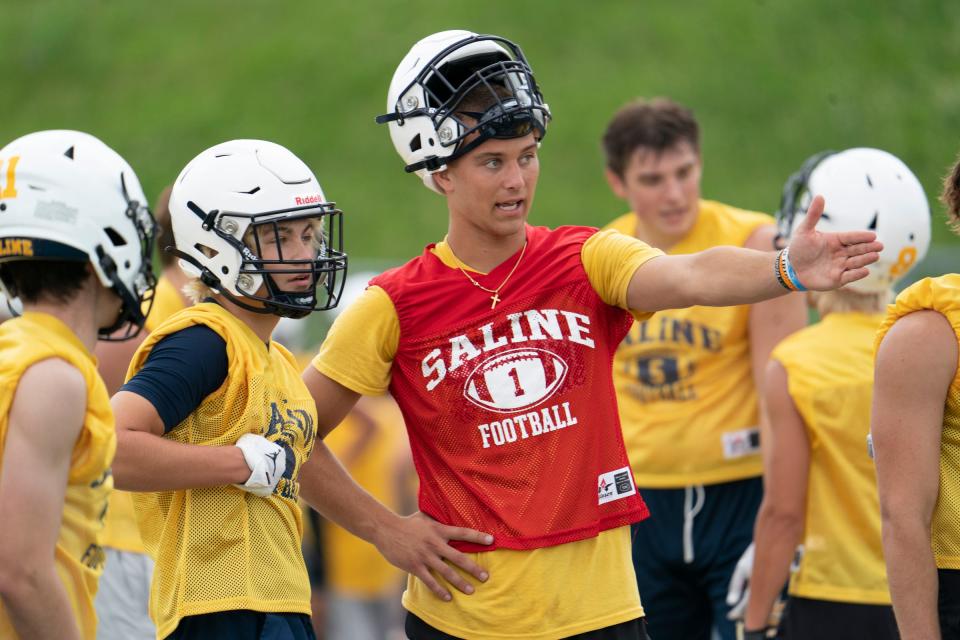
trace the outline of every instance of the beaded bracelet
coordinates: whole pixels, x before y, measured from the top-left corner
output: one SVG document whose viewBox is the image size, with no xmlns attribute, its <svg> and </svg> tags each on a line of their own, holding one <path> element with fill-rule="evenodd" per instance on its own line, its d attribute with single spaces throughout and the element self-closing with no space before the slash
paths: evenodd
<svg viewBox="0 0 960 640">
<path fill-rule="evenodd" d="M 793 290 L 787 283 L 784 278 L 785 274 L 781 269 L 782 261 L 782 255 L 784 250 L 780 250 L 775 258 L 774 265 L 774 273 L 780 285 L 784 288 L 792 292 Z"/>
<path fill-rule="evenodd" d="M 789 283 L 794 286 L 796 291 L 807 291 L 806 287 L 802 285 L 789 259 L 789 246 L 784 249 L 782 258 L 786 271 Z"/>
<path fill-rule="evenodd" d="M 780 285 L 790 291 L 807 291 L 800 281 L 789 260 L 789 247 L 781 250 L 776 257 L 774 267 L 775 274 Z"/>
</svg>

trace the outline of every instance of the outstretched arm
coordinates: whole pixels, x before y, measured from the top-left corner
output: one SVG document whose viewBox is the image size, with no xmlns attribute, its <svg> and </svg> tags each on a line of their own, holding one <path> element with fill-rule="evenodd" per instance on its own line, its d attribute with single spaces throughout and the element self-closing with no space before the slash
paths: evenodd
<svg viewBox="0 0 960 640">
<path fill-rule="evenodd" d="M 420 513 L 407 517 L 401 517 L 385 507 L 356 483 L 322 442 L 318 441 L 309 460 L 302 468 L 300 477 L 301 495 L 318 512 L 357 536 L 375 545 L 383 556 L 394 565 L 416 576 L 441 599 L 450 600 L 452 595 L 433 574 L 437 574 L 464 593 L 471 594 L 475 588 L 453 567 L 458 567 L 482 582 L 488 578 L 487 573 L 467 556 L 449 545 L 450 540 L 462 540 L 480 544 L 492 544 L 492 536 L 469 529 L 443 525 Z M 340 422 L 359 397 L 357 393 L 325 376 L 311 366 L 304 372 L 303 379 L 317 404 L 319 433 L 326 434 Z"/>
<path fill-rule="evenodd" d="M 775 273 L 776 253 L 731 247 L 715 247 L 695 254 L 661 256 L 650 260 L 637 269 L 629 284 L 627 301 L 630 308 L 641 311 L 654 311 L 698 305 L 725 306 L 754 303 L 788 293 L 777 280 Z M 867 266 L 878 259 L 882 244 L 875 241 L 875 234 L 866 230 L 837 233 L 816 232 L 815 226 L 823 211 L 823 198 L 818 196 L 813 201 L 804 220 L 794 233 L 789 252 L 791 262 L 801 283 L 810 290 L 831 290 L 865 277 L 868 273 Z"/>
<path fill-rule="evenodd" d="M 945 399 L 950 384 L 956 374 L 958 358 L 956 337 L 945 317 L 934 311 L 917 311 L 898 320 L 883 339 L 877 354 L 871 428 L 874 446 L 881 514 L 883 543 L 892 600 L 902 640 L 937 640 L 941 637 L 937 610 L 938 576 L 931 548 L 931 521 L 939 490 L 940 447 Z"/>
<path fill-rule="evenodd" d="M 72 451 L 83 424 L 86 408 L 86 385 L 80 371 L 58 358 L 33 364 L 21 377 L 9 414 L 8 432 L 4 446 L 0 478 L 0 572 L 0 597 L 19 636 L 23 638 L 52 639 L 81 637 L 66 592 L 55 567 L 55 548 L 59 534 Z M 56 402 L 50 402 L 50 388 L 57 389 Z"/>
</svg>

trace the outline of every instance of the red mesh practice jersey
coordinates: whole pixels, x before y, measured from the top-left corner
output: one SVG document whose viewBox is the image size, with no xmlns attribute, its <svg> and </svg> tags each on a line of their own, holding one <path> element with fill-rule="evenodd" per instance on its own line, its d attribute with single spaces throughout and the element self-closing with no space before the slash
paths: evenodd
<svg viewBox="0 0 960 640">
<path fill-rule="evenodd" d="M 477 551 L 494 548 L 531 549 L 580 540 L 645 518 L 649 513 L 636 488 L 622 439 L 611 373 L 613 353 L 633 322 L 628 312 L 604 303 L 589 282 L 580 257 L 582 245 L 597 230 L 583 227 L 527 228 L 528 245 L 516 271 L 499 293 L 502 300 L 492 310 L 490 296 L 474 286 L 464 274 L 443 264 L 428 248 L 423 255 L 371 281 L 386 291 L 394 304 L 400 324 L 400 339 L 393 365 L 390 388 L 404 415 L 420 480 L 419 509 L 443 523 L 474 528 L 495 535 L 494 547 L 457 543 L 459 549 Z M 493 289 L 501 284 L 520 256 L 519 252 L 486 275 L 473 274 L 483 286 Z"/>
</svg>

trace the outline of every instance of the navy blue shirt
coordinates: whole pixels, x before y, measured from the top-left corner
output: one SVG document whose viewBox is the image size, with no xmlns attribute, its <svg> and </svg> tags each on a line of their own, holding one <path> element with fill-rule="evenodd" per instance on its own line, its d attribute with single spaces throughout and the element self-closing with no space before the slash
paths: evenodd
<svg viewBox="0 0 960 640">
<path fill-rule="evenodd" d="M 221 387 L 226 380 L 228 369 L 226 343 L 220 335 L 205 325 L 194 325 L 164 337 L 153 347 L 143 367 L 120 389 L 141 395 L 153 405 L 164 424 L 164 432 L 168 433 L 194 411 L 206 397 Z"/>
</svg>

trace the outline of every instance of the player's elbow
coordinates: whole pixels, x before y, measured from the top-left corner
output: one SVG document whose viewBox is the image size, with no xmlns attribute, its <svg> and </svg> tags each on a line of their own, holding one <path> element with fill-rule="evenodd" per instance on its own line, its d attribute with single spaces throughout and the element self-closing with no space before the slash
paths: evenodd
<svg viewBox="0 0 960 640">
<path fill-rule="evenodd" d="M 115 456 L 111 466 L 114 485 L 114 489 L 128 491 L 137 489 L 136 481 L 137 469 L 134 452 L 136 435 L 127 430 L 117 429 L 117 444 Z"/>
<path fill-rule="evenodd" d="M 802 504 L 777 503 L 772 501 L 765 501 L 758 516 L 764 528 L 768 529 L 770 533 L 781 539 L 787 539 L 798 542 L 802 535 L 805 522 L 805 514 Z"/>
<path fill-rule="evenodd" d="M 889 543 L 895 546 L 912 544 L 912 541 L 922 540 L 924 544 L 928 544 L 931 536 L 932 514 L 932 509 L 919 509 L 916 500 L 904 500 L 898 496 L 880 495 L 880 511 L 882 534 L 885 546 Z"/>
<path fill-rule="evenodd" d="M 40 558 L 35 559 L 28 555 L 5 551 L 0 554 L 0 600 L 11 603 L 23 602 L 37 592 L 41 581 L 40 577 L 43 571 L 52 569 L 52 554 L 50 558 L 50 562 L 45 564 Z M 5 550 L 11 548 L 4 546 Z"/>
</svg>

